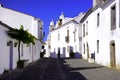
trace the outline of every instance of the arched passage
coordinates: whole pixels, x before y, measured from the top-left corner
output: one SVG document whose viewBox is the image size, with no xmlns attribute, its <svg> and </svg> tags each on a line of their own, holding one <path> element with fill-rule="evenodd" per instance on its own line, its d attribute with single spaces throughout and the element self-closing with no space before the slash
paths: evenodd
<svg viewBox="0 0 120 80">
<path fill-rule="evenodd" d="M 116 67 L 116 63 L 115 50 L 115 41 L 113 39 L 110 43 L 110 63 L 111 67 L 115 67 L 114 68 Z"/>
</svg>

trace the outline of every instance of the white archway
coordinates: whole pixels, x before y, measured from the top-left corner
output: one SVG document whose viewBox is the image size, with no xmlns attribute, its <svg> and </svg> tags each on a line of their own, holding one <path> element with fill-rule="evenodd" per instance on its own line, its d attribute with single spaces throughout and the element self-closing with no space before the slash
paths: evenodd
<svg viewBox="0 0 120 80">
<path fill-rule="evenodd" d="M 115 41 L 113 40 L 111 41 L 110 42 L 110 63 L 111 67 L 115 68 L 116 66 L 116 59 L 115 54 L 116 56 L 115 48 L 116 50 L 115 45 Z"/>
</svg>

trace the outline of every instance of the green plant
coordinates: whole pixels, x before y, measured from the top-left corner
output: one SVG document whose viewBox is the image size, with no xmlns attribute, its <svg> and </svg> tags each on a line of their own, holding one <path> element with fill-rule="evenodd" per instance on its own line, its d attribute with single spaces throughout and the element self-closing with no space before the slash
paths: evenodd
<svg viewBox="0 0 120 80">
<path fill-rule="evenodd" d="M 71 58 L 73 58 L 75 54 L 72 49 L 71 51 L 70 49 L 70 53 L 69 54 Z"/>
<path fill-rule="evenodd" d="M 7 46 L 11 46 L 10 45 L 12 41 L 8 41 L 7 44 Z"/>
<path fill-rule="evenodd" d="M 9 70 L 5 68 L 3 73 L 6 74 L 10 73 L 10 70 Z"/>
<path fill-rule="evenodd" d="M 15 42 L 14 45 L 14 47 L 17 47 L 17 44 L 19 43 Z"/>
<path fill-rule="evenodd" d="M 17 68 L 24 68 L 25 61 L 24 60 L 21 60 L 17 61 Z"/>
<path fill-rule="evenodd" d="M 18 40 L 18 61 L 20 61 L 20 46 L 21 42 L 25 43 L 25 44 L 29 45 L 30 43 L 35 44 L 34 41 L 35 37 L 31 34 L 27 31 L 29 30 L 24 30 L 23 25 L 21 25 L 20 29 L 11 29 L 6 33 L 12 38 Z"/>
</svg>

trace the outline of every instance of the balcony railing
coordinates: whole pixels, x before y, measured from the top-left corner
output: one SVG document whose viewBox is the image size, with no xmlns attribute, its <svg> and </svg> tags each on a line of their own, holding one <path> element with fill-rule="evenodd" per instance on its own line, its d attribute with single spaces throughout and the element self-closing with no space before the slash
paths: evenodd
<svg viewBox="0 0 120 80">
<path fill-rule="evenodd" d="M 66 36 L 65 39 L 66 43 L 69 43 L 69 36 Z"/>
</svg>

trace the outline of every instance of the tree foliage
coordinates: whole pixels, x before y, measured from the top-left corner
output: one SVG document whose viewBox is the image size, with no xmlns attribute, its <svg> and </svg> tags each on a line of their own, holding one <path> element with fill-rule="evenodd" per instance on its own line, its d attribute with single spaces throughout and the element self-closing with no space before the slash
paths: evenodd
<svg viewBox="0 0 120 80">
<path fill-rule="evenodd" d="M 24 28 L 22 24 L 20 28 L 21 29 L 11 29 L 6 33 L 12 38 L 18 40 L 18 49 L 19 59 L 20 61 L 20 45 L 22 41 L 25 45 L 26 44 L 29 45 L 30 43 L 35 44 L 34 39 L 35 41 L 35 37 L 31 34 L 27 31 L 29 30 L 24 30 Z"/>
<path fill-rule="evenodd" d="M 30 44 L 31 43 L 35 44 L 34 41 L 35 37 L 31 34 L 27 31 L 29 30 L 24 30 L 23 25 L 21 25 L 20 29 L 10 29 L 8 32 L 8 34 L 11 38 L 21 41 L 26 44 Z"/>
</svg>

